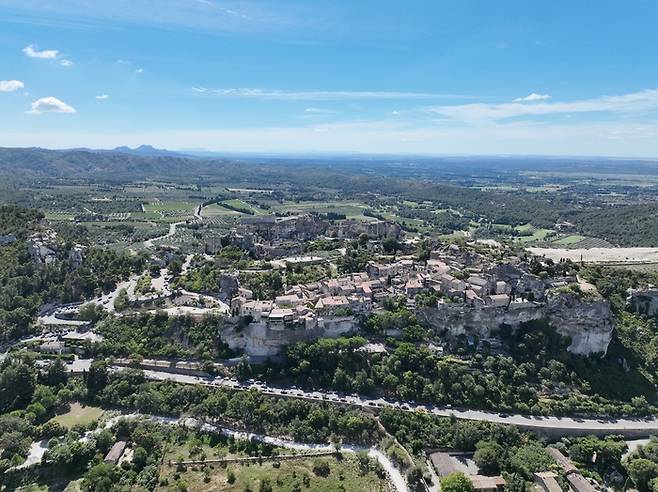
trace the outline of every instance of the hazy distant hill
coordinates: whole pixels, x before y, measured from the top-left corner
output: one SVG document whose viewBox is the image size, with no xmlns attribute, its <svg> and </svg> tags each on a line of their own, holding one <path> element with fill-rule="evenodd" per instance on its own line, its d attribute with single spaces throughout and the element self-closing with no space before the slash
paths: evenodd
<svg viewBox="0 0 658 492">
<path fill-rule="evenodd" d="M 137 154 L 120 151 L 100 151 L 84 149 L 62 150 L 52 150 L 37 148 L 0 148 L 0 181 L 67 180 L 80 180 L 100 182 L 131 182 L 150 179 L 155 180 L 162 179 L 191 184 L 199 182 L 218 182 L 238 184 L 263 182 L 263 184 L 300 182 L 319 183 L 326 182 L 328 170 L 321 165 L 279 162 L 266 163 L 256 160 L 249 162 L 230 159 L 203 159 L 187 157 L 173 153 L 169 155 L 143 155 L 152 151 L 148 148 L 143 149 Z M 332 177 L 339 174 L 331 170 Z M 304 173 L 294 172 L 304 168 Z"/>
<path fill-rule="evenodd" d="M 184 154 L 143 145 L 136 148 L 120 147 L 109 150 L 84 149 L 52 150 L 37 148 L 0 148 L 0 176 L 25 179 L 46 178 L 98 179 L 116 181 L 156 178 L 185 179 L 226 177 L 237 181 L 250 178 L 262 181 L 275 176 L 278 180 L 297 182 L 326 174 L 349 176 L 367 175 L 371 178 L 391 177 L 416 180 L 449 181 L 455 184 L 470 185 L 474 178 L 497 179 L 502 176 L 521 177 L 528 173 L 545 172 L 600 174 L 658 174 L 658 162 L 649 160 L 634 160 L 594 158 L 494 156 L 482 157 L 373 156 L 362 155 L 342 156 L 239 156 L 215 157 Z M 298 175 L 302 169 L 304 176 Z M 323 183 L 321 178 L 316 184 Z"/>
<path fill-rule="evenodd" d="M 119 150 L 113 151 L 96 151 L 83 149 L 65 150 L 58 151 L 36 148 L 0 148 L 0 175 L 10 178 L 98 178 L 115 180 L 126 179 L 139 179 L 158 176 L 164 177 L 197 172 L 206 173 L 215 172 L 224 165 L 225 161 L 218 160 L 210 161 L 203 161 L 175 155 L 145 155 L 151 150 L 140 147 L 130 153 Z M 153 149 L 153 153 L 158 153 L 157 149 Z"/>
<path fill-rule="evenodd" d="M 124 146 L 117 147 L 105 152 L 110 152 L 134 155 L 156 157 L 180 157 L 193 158 L 193 156 L 177 152 L 164 149 L 158 149 L 148 145 L 142 145 L 135 148 Z"/>
</svg>

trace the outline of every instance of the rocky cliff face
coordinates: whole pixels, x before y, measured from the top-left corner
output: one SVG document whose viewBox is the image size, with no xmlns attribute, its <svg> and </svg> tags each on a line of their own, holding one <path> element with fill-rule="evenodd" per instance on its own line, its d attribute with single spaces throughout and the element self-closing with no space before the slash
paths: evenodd
<svg viewBox="0 0 658 492">
<path fill-rule="evenodd" d="M 658 289 L 654 288 L 645 288 L 641 289 L 633 290 L 629 291 L 629 296 L 627 300 L 630 304 L 635 312 L 642 315 L 653 317 L 658 316 Z"/>
<path fill-rule="evenodd" d="M 545 303 L 530 302 L 512 303 L 509 307 L 469 306 L 458 304 L 446 304 L 436 308 L 424 308 L 417 311 L 420 322 L 449 337 L 456 337 L 460 335 L 476 335 L 480 337 L 488 337 L 505 323 L 515 329 L 521 324 L 532 320 L 545 319 L 553 326 L 560 335 L 571 337 L 571 343 L 568 348 L 571 353 L 587 355 L 595 353 L 605 353 L 611 339 L 614 323 L 609 301 L 602 298 L 581 298 L 576 295 L 557 293 L 550 293 Z"/>
<path fill-rule="evenodd" d="M 612 332 L 614 328 L 614 321 L 609 300 L 599 297 L 582 299 L 578 295 L 562 294 L 550 294 L 545 309 L 548 320 L 560 335 L 571 337 L 571 343 L 568 348 L 571 353 L 586 355 L 594 353 L 605 353 L 612 336 Z"/>
<path fill-rule="evenodd" d="M 56 243 L 54 234 L 52 235 L 42 235 L 41 234 L 30 237 L 27 244 L 29 255 L 34 262 L 38 264 L 50 264 L 55 262 L 58 257 L 58 247 Z"/>
<path fill-rule="evenodd" d="M 244 350 L 247 354 L 257 356 L 272 356 L 278 354 L 284 346 L 299 342 L 311 341 L 323 338 L 336 338 L 354 331 L 355 323 L 353 317 L 331 317 L 327 318 L 320 318 L 310 326 L 299 325 L 293 328 L 275 329 L 268 327 L 266 323 L 252 323 L 239 330 L 229 325 L 224 326 L 221 332 L 221 338 L 233 350 Z"/>
<path fill-rule="evenodd" d="M 481 337 L 487 337 L 499 329 L 501 325 L 505 324 L 516 327 L 525 322 L 543 318 L 542 306 L 532 302 L 526 302 L 521 306 L 511 309 L 505 307 L 469 306 L 462 304 L 447 304 L 441 305 L 437 308 L 423 308 L 417 311 L 417 317 L 421 323 L 432 328 L 440 334 L 444 333 L 448 337 L 457 337 L 461 335 L 475 335 Z"/>
<path fill-rule="evenodd" d="M 221 274 L 219 281 L 219 296 L 221 300 L 225 301 L 230 301 L 233 297 L 237 295 L 239 288 L 239 281 L 237 275 Z"/>
</svg>

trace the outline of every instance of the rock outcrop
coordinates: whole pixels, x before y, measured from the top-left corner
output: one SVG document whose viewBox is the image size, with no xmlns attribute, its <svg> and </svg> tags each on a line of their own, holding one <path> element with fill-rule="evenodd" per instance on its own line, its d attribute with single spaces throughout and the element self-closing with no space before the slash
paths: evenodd
<svg viewBox="0 0 658 492">
<path fill-rule="evenodd" d="M 630 289 L 627 300 L 637 314 L 653 317 L 658 316 L 658 288 L 647 287 L 646 288 L 636 289 Z"/>
<path fill-rule="evenodd" d="M 583 298 L 575 294 L 549 294 L 545 309 L 547 319 L 560 335 L 571 338 L 571 343 L 568 348 L 571 353 L 585 355 L 596 353 L 605 353 L 612 336 L 614 321 L 609 301 L 603 297 Z"/>
<path fill-rule="evenodd" d="M 396 223 L 391 221 L 379 220 L 369 222 L 349 219 L 344 221 L 330 231 L 330 235 L 336 235 L 337 237 L 354 239 L 358 238 L 362 233 L 373 239 L 381 239 L 389 237 L 399 238 L 402 233 L 401 227 Z"/>
<path fill-rule="evenodd" d="M 35 234 L 28 239 L 28 252 L 33 261 L 39 264 L 51 264 L 57 260 L 57 256 L 58 248 L 55 242 L 55 238 L 54 234 Z"/>
<path fill-rule="evenodd" d="M 417 311 L 418 318 L 422 323 L 449 338 L 464 335 L 473 335 L 483 338 L 489 337 L 503 325 L 508 325 L 515 329 L 523 323 L 534 320 L 545 319 L 561 335 L 572 339 L 568 349 L 570 353 L 586 355 L 597 353 L 605 353 L 612 336 L 614 322 L 609 301 L 601 297 L 595 296 L 584 297 L 579 295 L 550 292 L 545 303 L 529 301 L 512 302 L 508 307 L 443 303 L 434 308 L 422 308 Z"/>
<path fill-rule="evenodd" d="M 321 338 L 336 338 L 355 331 L 355 322 L 353 317 L 327 317 L 325 318 L 318 318 L 311 323 L 299 324 L 281 329 L 271 328 L 266 322 L 254 322 L 242 327 L 232 322 L 232 326 L 226 325 L 220 333 L 222 339 L 232 350 L 242 350 L 249 355 L 265 357 L 277 355 L 282 348 L 293 343 L 317 340 Z"/>
<path fill-rule="evenodd" d="M 219 280 L 219 297 L 223 302 L 229 301 L 238 294 L 239 287 L 240 287 L 238 278 L 236 275 L 222 274 Z"/>
</svg>

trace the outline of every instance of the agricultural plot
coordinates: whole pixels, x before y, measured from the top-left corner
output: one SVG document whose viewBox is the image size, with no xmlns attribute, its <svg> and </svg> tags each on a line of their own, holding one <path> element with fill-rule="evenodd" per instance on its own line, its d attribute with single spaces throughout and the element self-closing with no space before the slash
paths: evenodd
<svg viewBox="0 0 658 492">
<path fill-rule="evenodd" d="M 563 246 L 571 246 L 576 244 L 586 239 L 584 236 L 576 235 L 569 235 L 571 236 L 566 236 L 558 239 L 552 242 L 552 244 Z"/>
<path fill-rule="evenodd" d="M 183 471 L 166 464 L 161 467 L 159 484 L 155 490 L 160 492 L 180 490 L 181 481 L 189 492 L 199 492 L 209 490 L 237 491 L 252 490 L 268 490 L 277 491 L 310 490 L 322 492 L 332 492 L 340 490 L 359 492 L 383 492 L 389 490 L 386 481 L 368 468 L 363 469 L 354 456 L 344 455 L 340 460 L 333 457 L 310 458 L 278 462 L 266 461 L 247 464 L 231 464 L 224 466 L 217 464 L 209 464 L 205 470 L 201 465 L 188 466 Z"/>
<path fill-rule="evenodd" d="M 127 220 L 131 217 L 131 213 L 129 212 L 125 212 L 127 213 L 113 213 L 108 215 L 108 218 L 113 221 L 123 221 Z"/>
<path fill-rule="evenodd" d="M 266 215 L 270 213 L 269 211 L 260 208 L 244 201 L 239 199 L 234 199 L 230 200 L 225 200 L 218 205 L 220 206 L 225 205 L 228 207 L 223 207 L 221 208 L 237 209 L 233 211 L 237 211 L 244 210 L 249 211 L 255 215 Z"/>
<path fill-rule="evenodd" d="M 73 221 L 75 216 L 72 212 L 68 212 L 48 211 L 44 213 L 46 220 L 55 221 Z"/>
<path fill-rule="evenodd" d="M 374 220 L 363 215 L 363 210 L 369 207 L 365 204 L 360 202 L 344 202 L 338 201 L 334 202 L 328 201 L 326 202 L 285 202 L 282 204 L 277 203 L 272 205 L 272 211 L 309 213 L 312 212 L 324 214 L 328 213 L 343 214 L 349 219 Z"/>
<path fill-rule="evenodd" d="M 230 210 L 217 204 L 212 204 L 203 208 L 202 212 L 203 218 L 228 217 L 239 217 L 245 215 L 241 213 L 233 210 Z"/>
<path fill-rule="evenodd" d="M 180 202 L 154 201 L 156 202 L 145 203 L 142 205 L 145 213 L 154 212 L 160 214 L 163 218 L 170 217 L 188 217 L 193 216 L 195 209 L 198 205 L 197 203 L 189 202 Z"/>
</svg>

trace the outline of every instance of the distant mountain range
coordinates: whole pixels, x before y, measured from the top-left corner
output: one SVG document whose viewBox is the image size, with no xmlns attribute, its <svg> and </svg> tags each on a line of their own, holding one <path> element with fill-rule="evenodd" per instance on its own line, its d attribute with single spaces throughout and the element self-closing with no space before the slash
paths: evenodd
<svg viewBox="0 0 658 492">
<path fill-rule="evenodd" d="M 248 184 L 252 182 L 308 183 L 321 184 L 329 175 L 358 176 L 378 179 L 388 177 L 436 181 L 471 186 L 476 178 L 498 179 L 502 175 L 519 177 L 528 172 L 546 171 L 563 173 L 612 174 L 639 174 L 658 175 L 658 162 L 651 160 L 630 160 L 601 158 L 519 157 L 504 156 L 476 157 L 347 156 L 302 157 L 298 156 L 238 156 L 202 155 L 191 150 L 189 154 L 142 145 L 136 148 L 122 147 L 111 149 L 84 149 L 51 150 L 40 148 L 0 148 L 0 181 L 28 180 L 53 178 L 58 179 L 122 182 L 163 178 L 182 182 L 215 181 Z"/>
<path fill-rule="evenodd" d="M 97 153 L 117 153 L 138 156 L 163 157 L 181 157 L 194 158 L 197 156 L 182 153 L 165 149 L 159 149 L 149 145 L 140 145 L 140 146 L 133 148 L 126 146 L 122 146 L 111 149 L 74 148 L 72 149 L 66 149 L 72 151 L 83 151 Z"/>
</svg>

